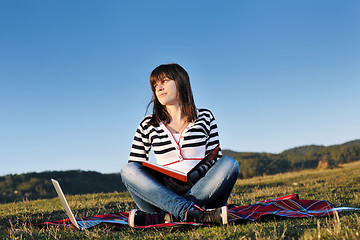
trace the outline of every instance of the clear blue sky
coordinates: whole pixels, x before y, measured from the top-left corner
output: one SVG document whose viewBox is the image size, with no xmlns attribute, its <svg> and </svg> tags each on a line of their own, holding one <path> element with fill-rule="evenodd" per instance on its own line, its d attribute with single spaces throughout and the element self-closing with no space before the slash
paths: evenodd
<svg viewBox="0 0 360 240">
<path fill-rule="evenodd" d="M 360 138 L 360 1 L 305 0 L 285 1 L 93 1 L 86 0 L 68 1 L 39 1 L 14 0 L 0 2 L 0 175 L 50 170 L 67 170 L 72 169 L 93 170 L 105 173 L 118 172 L 127 160 L 134 133 L 145 112 L 147 104 L 151 97 L 148 81 L 151 71 L 160 64 L 175 62 L 183 66 L 190 75 L 197 106 L 211 109 L 218 121 L 222 148 L 238 151 L 249 151 L 278 153 L 286 149 L 309 144 L 332 145 Z"/>
</svg>

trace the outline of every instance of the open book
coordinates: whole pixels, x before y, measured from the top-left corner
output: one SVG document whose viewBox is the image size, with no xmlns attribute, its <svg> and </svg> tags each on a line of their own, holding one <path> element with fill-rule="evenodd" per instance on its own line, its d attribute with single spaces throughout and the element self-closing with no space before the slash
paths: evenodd
<svg viewBox="0 0 360 240">
<path fill-rule="evenodd" d="M 140 163 L 144 166 L 157 171 L 161 173 L 169 176 L 184 182 L 187 182 L 189 174 L 199 166 L 208 162 L 211 161 L 217 157 L 219 149 L 219 143 L 215 148 L 208 153 L 203 159 L 196 161 L 194 165 L 191 169 L 186 172 L 181 171 L 176 169 L 170 168 L 166 166 L 160 165 L 160 164 L 148 161 L 141 161 Z"/>
</svg>

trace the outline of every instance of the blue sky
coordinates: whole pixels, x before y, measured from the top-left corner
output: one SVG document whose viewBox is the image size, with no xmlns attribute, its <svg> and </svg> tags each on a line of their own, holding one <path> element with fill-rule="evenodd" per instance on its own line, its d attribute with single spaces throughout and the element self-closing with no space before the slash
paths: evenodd
<svg viewBox="0 0 360 240">
<path fill-rule="evenodd" d="M 160 64 L 175 62 L 183 66 L 189 73 L 197 107 L 212 109 L 219 127 L 222 148 L 237 151 L 249 151 L 278 153 L 289 148 L 311 144 L 328 145 L 337 144 L 360 138 L 360 13 L 360 1 L 354 1 L 196 1 L 50 1 L 40 0 L 34 1 L 2 1 L 0 11 L 0 155 L 1 164 L 0 175 L 51 170 L 68 170 L 72 169 L 93 170 L 105 173 L 119 172 L 122 165 L 126 163 L 135 131 L 144 114 L 151 95 L 148 81 L 151 71 Z"/>
</svg>

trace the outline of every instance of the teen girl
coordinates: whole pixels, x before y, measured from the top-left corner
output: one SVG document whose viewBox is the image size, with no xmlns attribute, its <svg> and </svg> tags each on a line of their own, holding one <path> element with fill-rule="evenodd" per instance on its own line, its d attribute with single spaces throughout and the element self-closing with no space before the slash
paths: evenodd
<svg viewBox="0 0 360 240">
<path fill-rule="evenodd" d="M 163 165 L 169 163 L 180 160 L 180 167 L 185 167 L 190 161 L 185 160 L 202 158 L 219 144 L 218 130 L 213 114 L 208 109 L 197 109 L 194 102 L 188 74 L 179 64 L 168 64 L 159 66 L 152 71 L 150 78 L 150 84 L 153 94 L 153 114 L 144 118 L 137 129 L 133 142 L 128 163 L 121 170 L 122 179 L 134 201 L 140 210 L 133 209 L 129 215 L 129 226 L 137 226 L 157 224 L 169 221 L 180 221 L 227 224 L 228 220 L 226 204 L 238 176 L 239 166 L 237 161 L 230 157 L 222 156 L 221 149 L 216 159 L 197 168 L 192 174 L 186 185 L 169 177 L 160 176 L 153 171 L 142 166 L 138 161 L 147 161 L 151 147 L 152 148 L 157 162 Z"/>
</svg>

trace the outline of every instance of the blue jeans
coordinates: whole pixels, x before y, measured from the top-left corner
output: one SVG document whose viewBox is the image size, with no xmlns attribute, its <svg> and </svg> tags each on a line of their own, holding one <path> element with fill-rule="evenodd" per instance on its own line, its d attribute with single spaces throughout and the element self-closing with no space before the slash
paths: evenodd
<svg viewBox="0 0 360 240">
<path fill-rule="evenodd" d="M 171 213 L 177 219 L 181 221 L 185 221 L 185 212 L 193 208 L 195 203 L 198 207 L 213 208 L 220 207 L 226 205 L 228 199 L 237 179 L 239 171 L 239 163 L 231 157 L 226 156 L 219 159 L 208 171 L 205 175 L 194 184 L 188 192 L 181 196 L 164 186 L 153 174 L 140 164 L 136 162 L 129 162 L 122 168 L 121 173 L 122 180 L 139 209 L 146 212 L 156 212 L 163 211 Z"/>
</svg>

